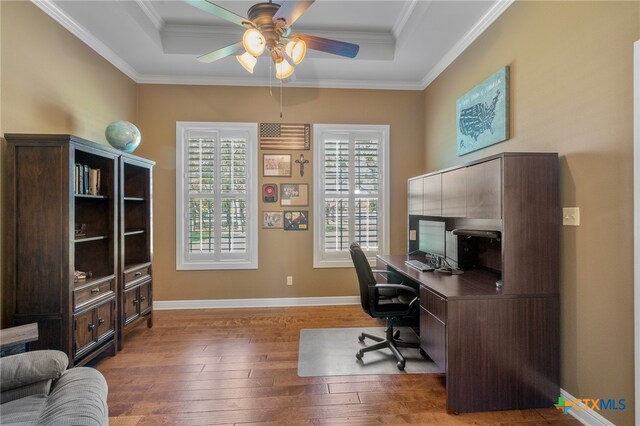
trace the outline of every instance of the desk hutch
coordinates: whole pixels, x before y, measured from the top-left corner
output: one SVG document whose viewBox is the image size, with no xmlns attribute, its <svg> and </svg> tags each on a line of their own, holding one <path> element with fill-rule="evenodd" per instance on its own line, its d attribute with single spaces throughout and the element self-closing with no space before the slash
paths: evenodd
<svg viewBox="0 0 640 426">
<path fill-rule="evenodd" d="M 420 272 L 405 266 L 404 261 L 413 256 L 397 255 L 377 257 L 377 269 L 394 269 L 420 286 L 420 347 L 446 373 L 447 403 L 449 411 L 462 412 L 549 407 L 556 402 L 559 392 L 559 296 L 558 291 L 560 218 L 558 180 L 558 156 L 554 153 L 503 153 L 460 166 L 410 179 L 408 183 L 409 233 L 415 232 L 418 218 L 444 220 L 448 231 L 456 229 L 496 231 L 500 237 L 490 242 L 479 239 L 475 246 L 482 249 L 473 267 L 462 275 L 450 275 L 437 272 Z M 447 241 L 456 251 L 447 250 L 447 255 L 463 264 L 463 251 L 471 237 L 462 235 L 448 235 Z M 409 253 L 416 249 L 413 241 L 409 241 Z"/>
</svg>

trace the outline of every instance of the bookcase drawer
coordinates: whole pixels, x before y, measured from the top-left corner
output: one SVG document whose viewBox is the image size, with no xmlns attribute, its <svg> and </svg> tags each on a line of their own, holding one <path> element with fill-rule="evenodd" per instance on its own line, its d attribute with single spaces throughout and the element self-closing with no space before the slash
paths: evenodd
<svg viewBox="0 0 640 426">
<path fill-rule="evenodd" d="M 99 299 L 111 296 L 115 294 L 115 279 L 110 280 L 84 286 L 78 289 L 74 290 L 74 310 L 76 311 L 98 300 Z"/>
<path fill-rule="evenodd" d="M 125 287 L 135 281 L 141 281 L 145 278 L 149 277 L 150 273 L 150 264 L 140 268 L 124 271 L 124 279 Z"/>
</svg>

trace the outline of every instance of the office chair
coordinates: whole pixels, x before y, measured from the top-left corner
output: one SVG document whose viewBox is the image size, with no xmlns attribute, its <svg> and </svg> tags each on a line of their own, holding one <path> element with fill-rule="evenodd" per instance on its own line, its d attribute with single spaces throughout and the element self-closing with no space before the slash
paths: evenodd
<svg viewBox="0 0 640 426">
<path fill-rule="evenodd" d="M 364 353 L 385 348 L 389 348 L 397 360 L 397 369 L 403 370 L 406 362 L 404 356 L 399 352 L 398 347 L 406 347 L 419 348 L 419 344 L 407 342 L 400 340 L 400 330 L 394 332 L 393 325 L 398 318 L 413 317 L 418 316 L 418 304 L 417 289 L 403 284 L 402 279 L 400 283 L 376 283 L 374 272 L 401 277 L 400 275 L 390 271 L 373 271 L 365 255 L 358 243 L 351 243 L 350 252 L 356 271 L 359 283 L 361 303 L 363 310 L 374 318 L 384 318 L 386 322 L 386 337 L 384 338 L 366 333 L 362 333 L 358 338 L 361 343 L 366 337 L 379 343 L 359 349 L 355 357 L 361 361 Z"/>
</svg>

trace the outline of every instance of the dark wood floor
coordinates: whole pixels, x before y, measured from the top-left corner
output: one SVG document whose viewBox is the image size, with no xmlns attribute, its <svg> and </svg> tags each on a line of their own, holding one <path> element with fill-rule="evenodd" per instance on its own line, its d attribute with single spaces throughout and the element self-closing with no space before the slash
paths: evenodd
<svg viewBox="0 0 640 426">
<path fill-rule="evenodd" d="M 358 306 L 156 311 L 153 329 L 139 327 L 126 338 L 124 350 L 115 357 L 103 356 L 94 365 L 103 373 L 109 385 L 110 424 L 115 426 L 157 424 L 184 425 L 218 424 L 225 425 L 324 425 L 379 425 L 406 424 L 425 425 L 502 424 L 531 426 L 539 424 L 576 425 L 580 423 L 553 408 L 538 410 L 522 410 L 454 415 L 446 413 L 446 396 L 443 375 L 382 375 L 315 377 L 297 377 L 297 366 L 299 331 L 304 328 L 377 326 L 378 322 L 366 316 Z"/>
</svg>

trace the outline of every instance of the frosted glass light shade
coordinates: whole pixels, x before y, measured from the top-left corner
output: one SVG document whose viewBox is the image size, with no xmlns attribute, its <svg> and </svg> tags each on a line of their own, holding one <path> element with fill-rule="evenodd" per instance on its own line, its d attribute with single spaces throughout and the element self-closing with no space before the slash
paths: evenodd
<svg viewBox="0 0 640 426">
<path fill-rule="evenodd" d="M 242 42 L 244 47 L 246 51 L 255 57 L 259 56 L 265 51 L 266 42 L 264 37 L 257 29 L 251 28 L 246 30 L 243 36 Z"/>
<path fill-rule="evenodd" d="M 294 67 L 286 60 L 282 59 L 280 62 L 276 62 L 275 66 L 276 68 L 276 78 L 279 79 L 286 79 L 293 74 L 294 70 Z"/>
<path fill-rule="evenodd" d="M 287 54 L 292 60 L 294 64 L 298 64 L 304 59 L 306 52 L 306 43 L 302 40 L 292 40 L 285 45 L 285 50 Z"/>
<path fill-rule="evenodd" d="M 237 55 L 236 57 L 239 62 L 248 72 L 253 73 L 254 68 L 257 62 L 257 59 L 252 55 L 248 52 L 246 52 L 241 55 Z"/>
</svg>

